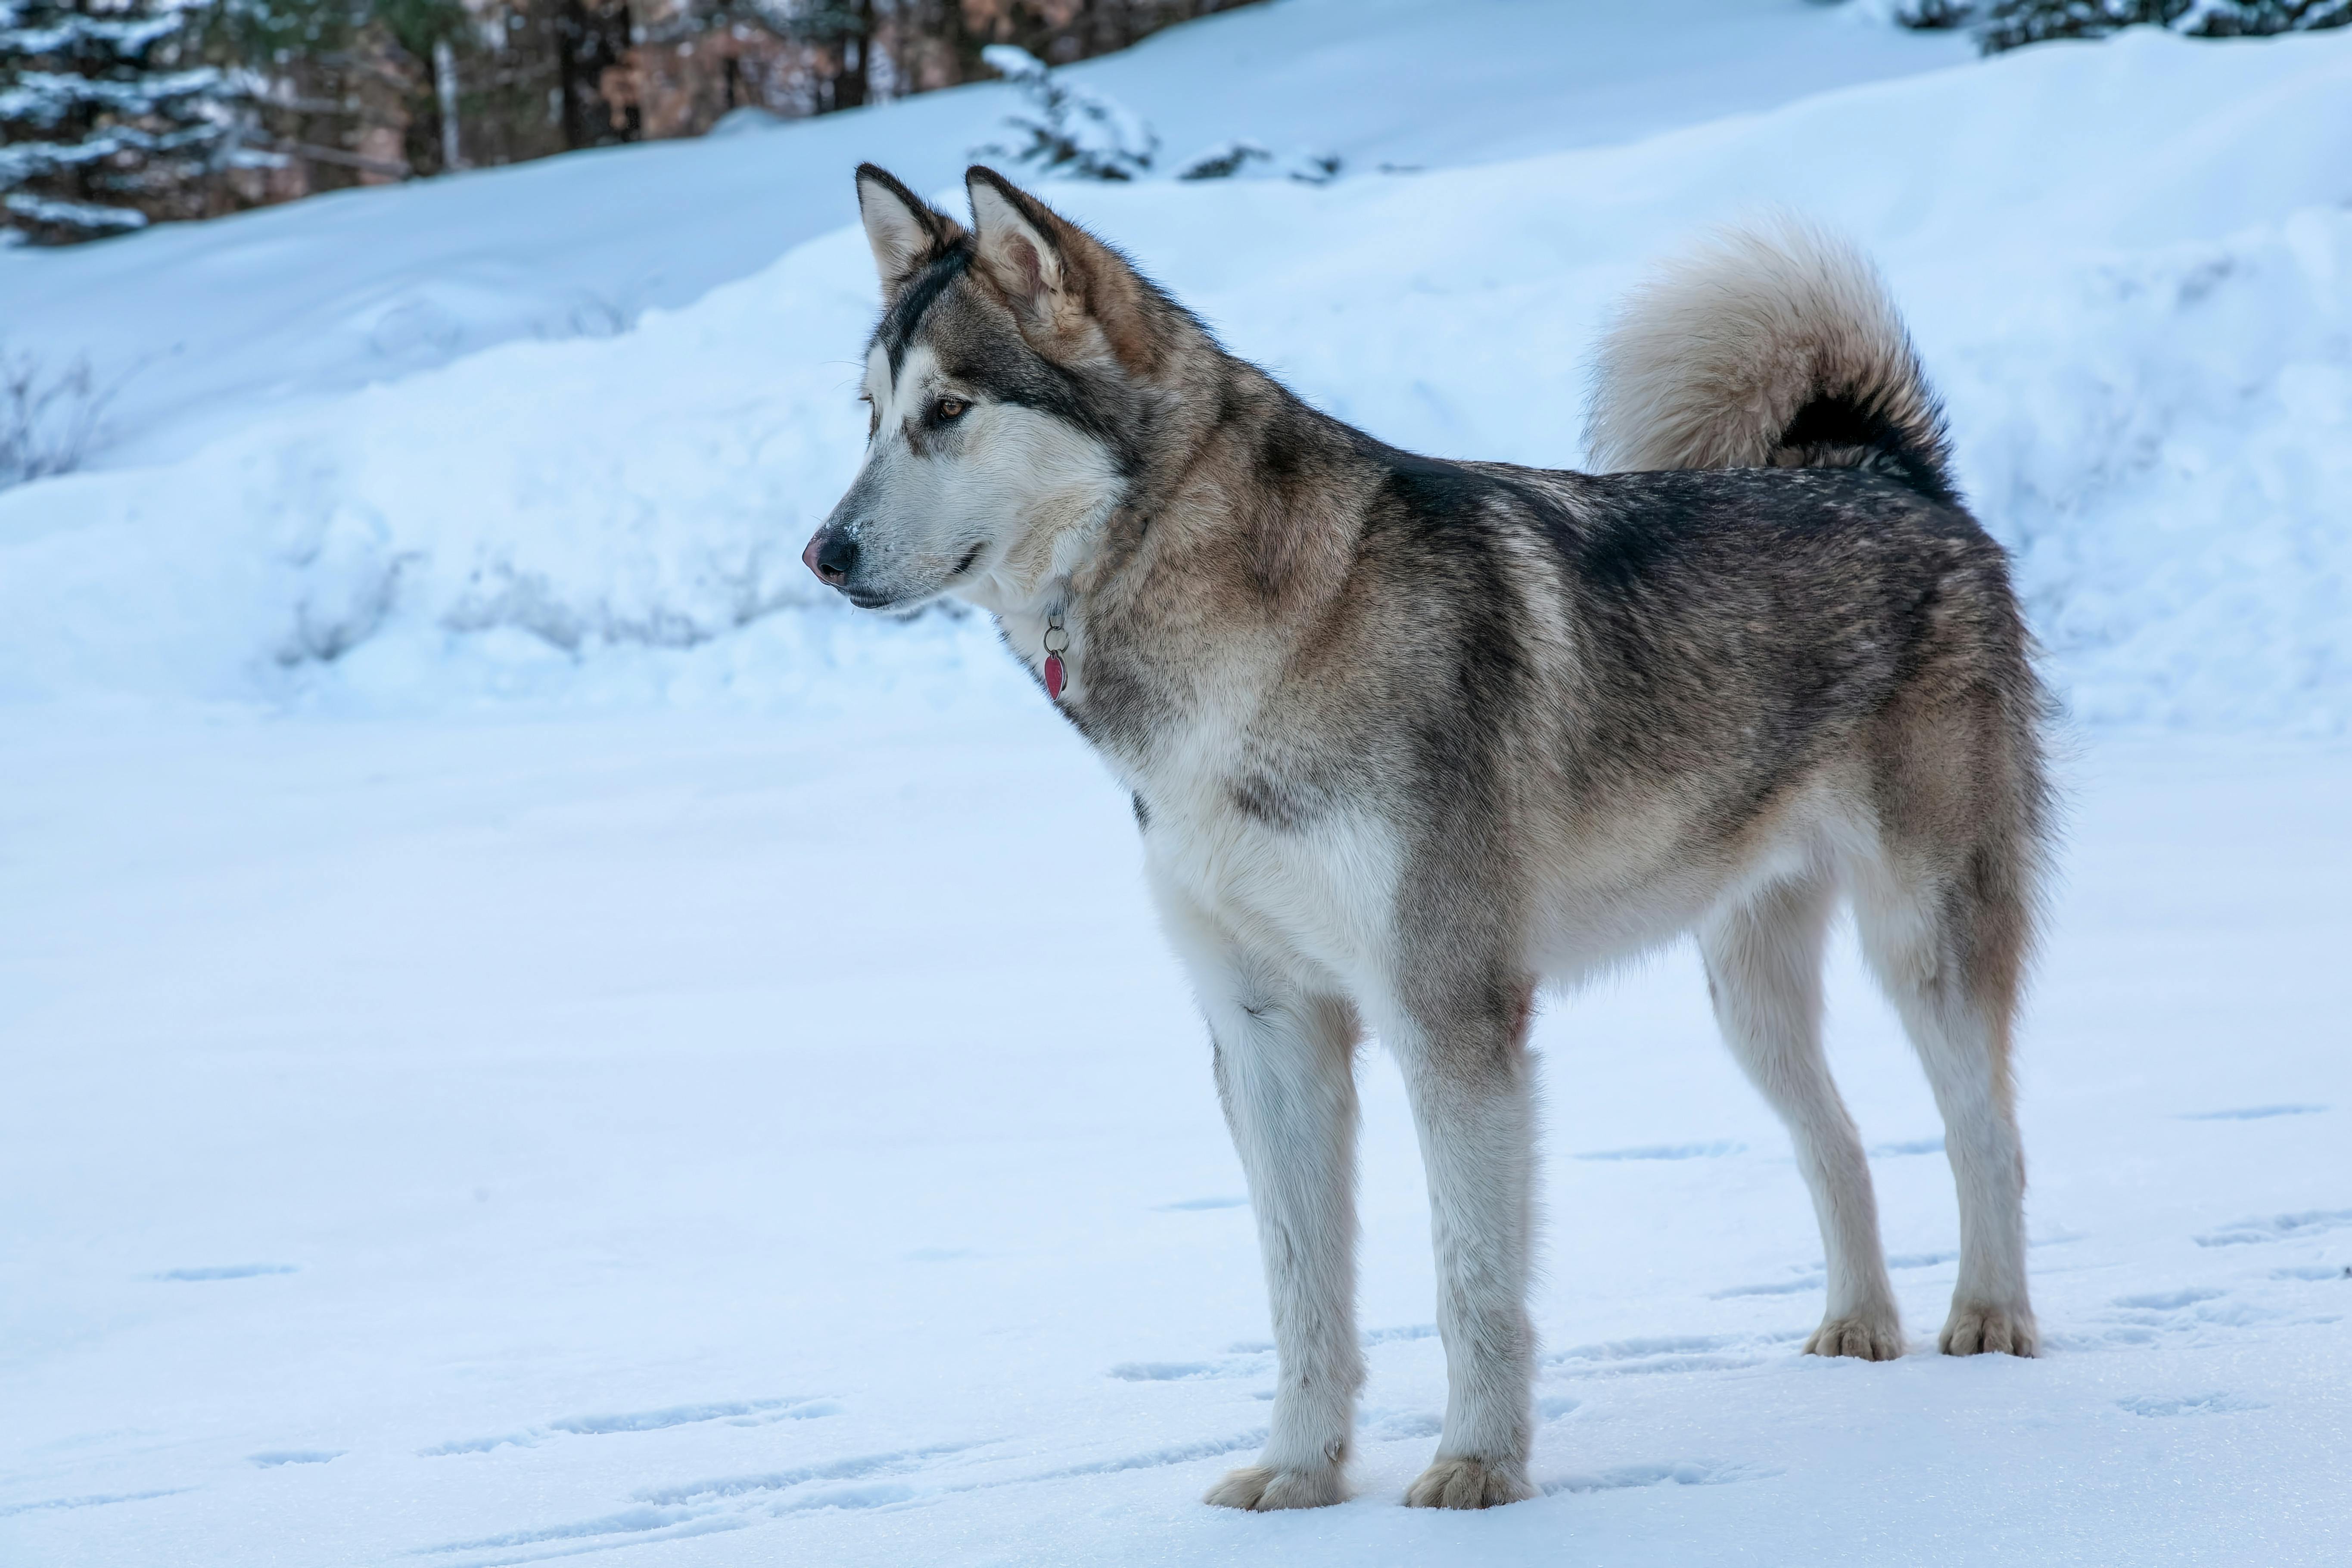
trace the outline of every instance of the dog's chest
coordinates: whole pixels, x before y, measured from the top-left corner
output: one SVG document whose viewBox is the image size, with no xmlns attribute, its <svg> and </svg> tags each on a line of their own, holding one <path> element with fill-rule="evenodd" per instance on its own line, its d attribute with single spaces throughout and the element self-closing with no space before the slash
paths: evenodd
<svg viewBox="0 0 2352 1568">
<path fill-rule="evenodd" d="M 1356 970 L 1385 948 L 1402 856 L 1392 831 L 1370 815 L 1343 810 L 1326 813 L 1306 826 L 1287 826 L 1250 805 L 1255 773 L 1237 749 L 1218 748 L 1203 738 L 1197 751 L 1163 759 L 1159 766 L 1137 769 L 1128 777 L 1141 806 L 1146 858 L 1153 877 L 1238 936 L 1244 933 L 1314 960 L 1338 974 Z"/>
</svg>

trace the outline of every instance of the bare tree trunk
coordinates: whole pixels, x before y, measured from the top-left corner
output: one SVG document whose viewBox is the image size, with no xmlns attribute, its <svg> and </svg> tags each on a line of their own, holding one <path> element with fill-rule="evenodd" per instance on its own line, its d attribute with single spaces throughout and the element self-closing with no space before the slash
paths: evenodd
<svg viewBox="0 0 2352 1568">
<path fill-rule="evenodd" d="M 435 40 L 433 50 L 436 86 L 439 107 L 442 163 L 445 172 L 454 172 L 461 168 L 458 95 L 458 85 L 454 50 L 445 37 Z"/>
<path fill-rule="evenodd" d="M 971 26 L 964 10 L 964 0 L 940 0 L 939 34 L 949 57 L 949 86 L 981 79 L 987 73 L 980 53 L 989 41 Z"/>
<path fill-rule="evenodd" d="M 383 22 L 374 20 L 360 30 L 354 39 L 352 61 L 338 75 L 341 100 L 350 107 L 333 117 L 313 116 L 298 122 L 295 141 L 319 144 L 341 141 L 348 121 L 355 163 L 351 163 L 361 184 L 382 184 L 410 177 L 408 138 L 415 117 L 414 103 L 424 84 L 421 64 L 401 46 Z M 315 123 L 324 134 L 301 135 Z"/>
<path fill-rule="evenodd" d="M 868 100 L 871 74 L 871 58 L 875 37 L 872 0 L 853 0 L 845 6 L 846 23 L 841 43 L 841 68 L 834 82 L 833 108 L 851 109 L 862 106 Z"/>
<path fill-rule="evenodd" d="M 606 73 L 623 68 L 633 41 L 633 16 L 627 0 L 562 0 L 555 20 L 562 136 L 565 147 L 572 150 L 637 140 L 641 127 L 637 109 L 631 103 L 615 108 L 603 89 Z"/>
</svg>

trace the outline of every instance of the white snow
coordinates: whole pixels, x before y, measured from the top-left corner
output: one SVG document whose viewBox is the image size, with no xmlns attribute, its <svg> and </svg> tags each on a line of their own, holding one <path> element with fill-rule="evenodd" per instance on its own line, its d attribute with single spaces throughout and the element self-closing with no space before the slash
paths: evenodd
<svg viewBox="0 0 2352 1568">
<path fill-rule="evenodd" d="M 497 1564 L 634 1546 L 626 1561 L 703 1564 L 1262 1563 L 2320 1564 L 2341 1562 L 2352 1395 L 2352 1061 L 2343 1037 L 2352 753 L 2267 742 L 2106 742 L 2074 768 L 2075 831 L 2021 1058 L 2034 1290 L 2049 1348 L 2037 1361 L 1935 1356 L 1957 1236 L 1937 1116 L 1892 1017 L 1842 952 L 1832 984 L 1832 1051 L 1873 1160 L 1913 1355 L 1879 1366 L 1796 1354 L 1822 1310 L 1819 1240 L 1785 1136 L 1721 1049 L 1687 952 L 1549 1010 L 1542 1023 L 1548 1270 L 1538 1291 L 1541 1500 L 1486 1517 L 1427 1517 L 1397 1503 L 1430 1452 L 1444 1398 L 1420 1171 L 1396 1069 L 1367 1052 L 1362 1321 L 1371 1341 L 1358 1500 L 1314 1517 L 1234 1517 L 1196 1500 L 1263 1430 L 1273 1373 L 1255 1241 L 1185 988 L 1152 925 L 1126 802 L 1044 705 L 975 715 L 880 700 L 860 716 L 632 715 L 500 721 L 159 721 L 0 731 L 10 897 L 0 909 L 9 1093 L 1 1099 L 0 1562 L 47 1564 Z"/>
<path fill-rule="evenodd" d="M 1793 0 L 1546 7 L 1499 0 L 1290 0 L 1174 31 L 1072 74 L 1151 124 L 1169 168 L 1220 142 L 1340 154 L 1341 176 L 1050 187 L 1315 402 L 1406 447 L 1555 465 L 1575 462 L 1588 345 L 1643 263 L 1710 222 L 1779 202 L 1844 226 L 1881 259 L 1950 405 L 1967 491 L 2008 543 L 2069 711 L 2072 841 L 2022 1057 L 2041 1360 L 1935 1357 L 1956 1229 L 1934 1110 L 1889 1014 L 1839 957 L 1832 1049 L 1873 1158 L 1915 1355 L 1876 1367 L 1796 1355 L 1821 1307 L 1818 1238 L 1782 1133 L 1716 1044 L 1697 967 L 1683 951 L 1548 1012 L 1542 1500 L 1474 1518 L 1399 1509 L 1444 1408 L 1420 1170 L 1392 1067 L 1367 1052 L 1363 1321 L 1372 1347 L 1357 1500 L 1308 1517 L 1243 1519 L 1194 1500 L 1263 1428 L 1272 1369 L 1255 1243 L 1191 1005 L 1147 912 L 1127 804 L 973 616 L 866 621 L 821 601 L 796 558 L 863 444 L 852 384 L 874 298 L 847 170 L 874 156 L 942 196 L 1013 100 L 986 87 L 810 122 L 349 195 L 55 254 L 0 250 L 5 346 L 137 374 L 99 468 L 0 494 L 0 1563 L 492 1564 L 627 1548 L 643 1563 L 2335 1563 L 2352 1537 L 2352 1140 L 2345 965 L 2352 712 L 2352 34 L 2212 45 L 2142 31 L 1976 61 L 1965 42 Z"/>
</svg>

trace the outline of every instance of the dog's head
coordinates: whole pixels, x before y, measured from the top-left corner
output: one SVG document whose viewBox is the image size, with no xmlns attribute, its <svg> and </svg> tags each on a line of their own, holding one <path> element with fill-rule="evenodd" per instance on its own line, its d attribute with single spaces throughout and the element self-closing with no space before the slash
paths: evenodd
<svg viewBox="0 0 2352 1568">
<path fill-rule="evenodd" d="M 967 175 L 972 229 L 930 208 L 889 174 L 869 163 L 856 174 L 860 212 L 880 277 L 884 310 L 868 349 L 862 394 L 871 422 L 861 472 L 803 553 L 811 570 L 861 607 L 906 609 L 949 592 L 994 609 L 1033 600 L 1076 563 L 1145 461 L 1141 439 L 1169 394 L 1170 357 L 1181 328 L 1196 325 L 1114 252 L 991 170 L 975 167 Z"/>
</svg>

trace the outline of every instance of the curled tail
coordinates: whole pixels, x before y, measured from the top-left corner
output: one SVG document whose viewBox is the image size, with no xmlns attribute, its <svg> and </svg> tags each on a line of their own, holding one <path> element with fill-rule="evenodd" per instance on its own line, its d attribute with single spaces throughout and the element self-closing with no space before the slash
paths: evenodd
<svg viewBox="0 0 2352 1568">
<path fill-rule="evenodd" d="M 1888 475 L 1937 501 L 1957 502 L 1943 413 L 1875 268 L 1853 244 L 1802 219 L 1782 214 L 1750 226 L 1726 228 L 1633 292 L 1602 341 L 1586 433 L 1588 462 L 1599 472 L 1773 466 L 1865 468 Z"/>
</svg>

